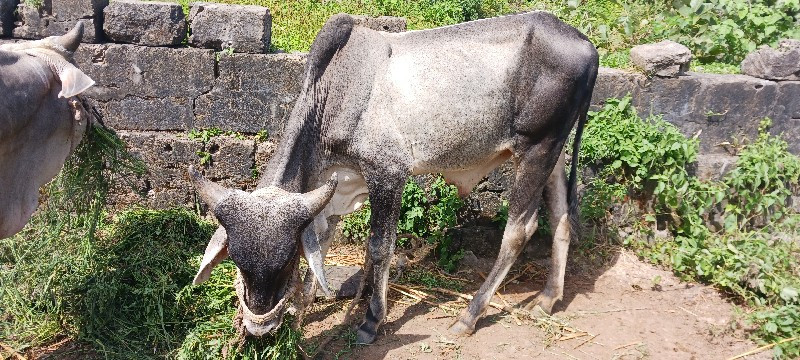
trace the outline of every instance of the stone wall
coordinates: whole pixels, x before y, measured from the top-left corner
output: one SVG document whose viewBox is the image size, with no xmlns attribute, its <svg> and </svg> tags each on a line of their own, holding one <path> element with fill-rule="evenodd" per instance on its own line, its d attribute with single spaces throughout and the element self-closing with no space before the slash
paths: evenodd
<svg viewBox="0 0 800 360">
<path fill-rule="evenodd" d="M 118 195 L 115 201 L 120 206 L 135 203 L 160 208 L 178 205 L 193 206 L 196 198 L 186 175 L 186 166 L 202 162 L 207 176 L 228 186 L 250 190 L 280 138 L 281 132 L 298 92 L 306 54 L 270 53 L 271 15 L 266 8 L 223 5 L 195 5 L 190 13 L 191 23 L 169 3 L 116 0 L 109 5 L 99 0 L 48 0 L 39 11 L 20 4 L 14 37 L 36 38 L 63 33 L 68 22 L 87 21 L 102 25 L 105 31 L 87 37 L 76 55 L 76 63 L 98 83 L 86 93 L 104 116 L 106 124 L 118 132 L 148 165 L 150 173 L 140 181 L 144 196 L 127 193 Z M 641 74 L 605 68 L 600 71 L 593 98 L 594 108 L 600 106 L 604 99 L 630 94 L 641 115 L 661 114 L 688 135 L 700 133 L 701 153 L 698 172 L 705 177 L 716 176 L 735 160 L 720 144 L 734 137 L 755 137 L 759 121 L 768 116 L 774 120 L 773 133 L 784 133 L 793 153 L 800 153 L 800 131 L 796 125 L 800 118 L 800 81 L 775 82 L 742 75 L 689 74 L 675 78 L 646 77 Z M 488 175 L 468 200 L 470 221 L 486 224 L 496 212 L 501 200 L 511 181 L 507 165 Z M 403 18 L 360 18 L 362 25 L 385 31 L 403 31 L 406 27 Z M 214 128 L 233 132 L 214 137 L 206 143 L 188 138 L 188 130 Z M 0 0 L 0 29 L 7 24 L 9 0 Z M 30 20 L 34 10 L 47 24 Z M 260 130 L 266 130 L 270 137 L 256 136 Z M 187 29 L 191 29 L 192 37 L 187 37 Z"/>
</svg>

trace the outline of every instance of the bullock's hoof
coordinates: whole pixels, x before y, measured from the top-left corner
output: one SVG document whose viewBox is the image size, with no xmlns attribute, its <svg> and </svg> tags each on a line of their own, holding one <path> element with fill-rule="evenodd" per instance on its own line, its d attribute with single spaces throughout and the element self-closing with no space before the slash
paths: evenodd
<svg viewBox="0 0 800 360">
<path fill-rule="evenodd" d="M 554 305 L 558 299 L 548 296 L 544 294 L 541 294 L 535 298 L 535 299 L 525 306 L 524 310 L 531 312 L 533 312 L 538 309 L 545 314 L 548 315 L 552 314 L 552 310 Z"/>
<path fill-rule="evenodd" d="M 461 319 L 459 319 L 450 326 L 449 331 L 452 334 L 458 336 L 468 336 L 472 334 L 475 330 L 474 325 L 470 325 L 466 323 Z"/>
<path fill-rule="evenodd" d="M 365 323 L 358 327 L 357 334 L 356 344 L 370 344 L 374 342 L 376 338 L 376 332 L 371 330 L 367 328 L 366 323 Z"/>
</svg>

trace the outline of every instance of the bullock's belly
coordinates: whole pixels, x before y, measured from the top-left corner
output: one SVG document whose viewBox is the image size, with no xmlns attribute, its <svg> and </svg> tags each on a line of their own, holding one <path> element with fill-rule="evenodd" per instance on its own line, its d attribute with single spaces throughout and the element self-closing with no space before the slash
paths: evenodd
<svg viewBox="0 0 800 360">
<path fill-rule="evenodd" d="M 386 70 L 377 80 L 367 116 L 377 118 L 376 123 L 381 123 L 384 131 L 395 131 L 412 157 L 412 172 L 417 173 L 459 171 L 484 166 L 495 157 L 510 148 L 512 132 L 512 93 L 511 84 L 519 46 L 512 44 L 477 45 L 455 44 L 437 49 L 396 49 Z M 465 49 L 479 49 L 480 55 Z"/>
</svg>

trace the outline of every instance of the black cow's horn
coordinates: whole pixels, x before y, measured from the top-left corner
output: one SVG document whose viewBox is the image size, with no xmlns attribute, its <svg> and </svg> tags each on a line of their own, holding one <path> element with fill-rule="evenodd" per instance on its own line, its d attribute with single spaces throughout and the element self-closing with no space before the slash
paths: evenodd
<svg viewBox="0 0 800 360">
<path fill-rule="evenodd" d="M 338 183 L 337 174 L 334 172 L 329 180 L 324 184 L 318 188 L 302 195 L 303 198 L 306 205 L 312 214 L 314 216 L 322 210 L 330 201 L 334 193 Z"/>
<path fill-rule="evenodd" d="M 79 46 L 84 30 L 84 25 L 82 21 L 78 21 L 74 28 L 67 33 L 55 39 L 54 42 L 70 52 L 75 52 Z"/>
<path fill-rule="evenodd" d="M 221 200 L 223 200 L 229 192 L 226 188 L 204 178 L 194 167 L 190 165 L 188 170 L 191 180 L 194 184 L 197 191 L 200 197 L 209 207 L 213 211 Z"/>
</svg>

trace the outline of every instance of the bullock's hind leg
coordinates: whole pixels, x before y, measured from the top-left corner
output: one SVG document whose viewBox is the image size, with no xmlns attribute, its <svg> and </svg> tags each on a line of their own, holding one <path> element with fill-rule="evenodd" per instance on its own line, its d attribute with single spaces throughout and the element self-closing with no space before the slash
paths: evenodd
<svg viewBox="0 0 800 360">
<path fill-rule="evenodd" d="M 549 222 L 554 228 L 554 233 L 551 258 L 551 267 L 545 289 L 530 303 L 524 309 L 529 310 L 538 304 L 547 314 L 551 313 L 554 303 L 562 299 L 563 295 L 565 271 L 570 240 L 570 230 L 569 211 L 567 197 L 567 181 L 564 169 L 564 153 L 562 152 L 556 165 L 545 186 L 544 197 L 548 210 Z"/>
<path fill-rule="evenodd" d="M 465 335 L 473 332 L 478 318 L 484 313 L 486 307 L 525 245 L 537 228 L 537 213 L 545 184 L 558 158 L 556 154 L 562 143 L 551 139 L 546 139 L 539 143 L 528 147 L 516 160 L 516 171 L 514 184 L 509 195 L 509 203 L 508 220 L 503 237 L 500 251 L 497 259 L 489 275 L 468 306 L 462 313 L 458 320 L 449 328 L 452 333 Z"/>
<path fill-rule="evenodd" d="M 399 217 L 403 187 L 407 177 L 406 173 L 394 172 L 390 175 L 384 174 L 377 176 L 365 176 L 367 183 L 372 214 L 370 220 L 371 234 L 367 246 L 370 268 L 365 270 L 365 276 L 372 289 L 372 293 L 364 320 L 359 327 L 357 333 L 357 342 L 363 344 L 373 343 L 377 334 L 377 330 L 384 320 L 386 315 L 386 300 L 388 285 L 389 269 L 395 246 L 396 238 L 396 230 Z"/>
</svg>

